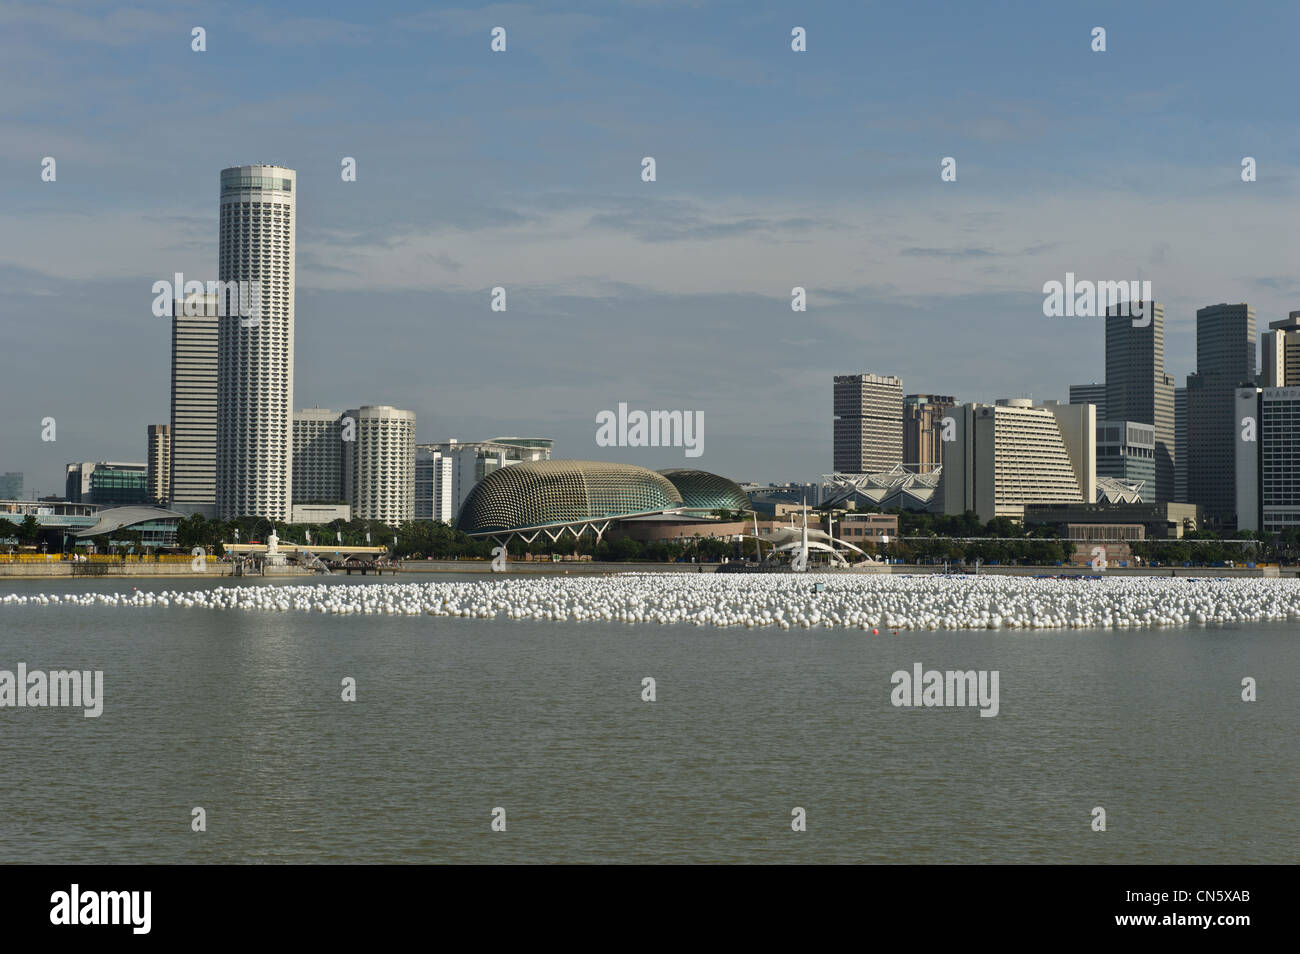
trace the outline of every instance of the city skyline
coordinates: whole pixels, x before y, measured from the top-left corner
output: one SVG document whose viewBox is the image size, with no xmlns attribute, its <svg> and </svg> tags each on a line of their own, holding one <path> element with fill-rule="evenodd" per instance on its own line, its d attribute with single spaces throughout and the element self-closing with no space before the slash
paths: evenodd
<svg viewBox="0 0 1300 954">
<path fill-rule="evenodd" d="M 928 865 L 990 869 L 954 912 L 1025 937 L 1172 927 L 1247 939 L 1280 918 L 1268 868 L 1294 862 L 1300 666 L 1300 240 L 1300 128 L 1290 121 L 1295 0 L 1091 0 L 1087 4 L 748 0 L 494 0 L 459 2 L 5 0 L 0 7 L 0 327 L 0 748 L 10 765 L 0 846 L 25 886 L 8 898 L 19 937 L 72 928 L 88 937 L 231 935 L 341 938 L 429 920 L 400 893 L 362 888 L 360 929 L 341 931 L 306 900 L 368 865 L 850 864 L 913 874 L 884 893 L 901 933 L 934 905 Z M 226 884 L 277 865 L 294 867 L 287 893 Z"/>
<path fill-rule="evenodd" d="M 34 93 L 33 112 L 0 147 L 9 229 L 0 230 L 0 269 L 19 290 L 1 306 L 21 363 L 0 376 L 0 400 L 25 411 L 43 366 L 78 376 L 116 374 L 113 399 L 89 404 L 64 388 L 43 392 L 42 407 L 0 422 L 5 469 L 27 473 L 27 488 L 50 492 L 68 459 L 144 459 L 143 428 L 164 421 L 166 334 L 147 309 L 150 284 L 175 272 L 214 278 L 211 182 L 216 169 L 262 157 L 300 172 L 299 289 L 296 404 L 346 407 L 384 380 L 382 399 L 416 412 L 422 442 L 505 433 L 548 433 L 561 455 L 669 467 L 680 454 L 595 445 L 595 413 L 611 406 L 692 408 L 710 416 L 705 466 L 746 480 L 814 480 L 831 454 L 822 387 L 802 387 L 807 376 L 873 370 L 901 377 L 905 391 L 957 394 L 965 401 L 1066 398 L 1064 382 L 1104 378 L 1099 319 L 1044 319 L 1040 287 L 1067 274 L 1150 280 L 1165 309 L 1166 370 L 1179 384 L 1194 367 L 1194 312 L 1216 302 L 1250 301 L 1262 324 L 1286 317 L 1300 300 L 1290 267 L 1297 249 L 1283 201 L 1295 191 L 1294 130 L 1271 123 L 1285 82 L 1284 59 L 1253 48 L 1251 76 L 1210 78 L 1190 69 L 1197 49 L 1244 43 L 1204 18 L 1171 24 L 1157 13 L 1101 3 L 1094 15 L 1111 30 L 1107 53 L 1089 51 L 1086 31 L 1063 12 L 1029 11 L 973 38 L 977 11 L 789 11 L 809 31 L 808 53 L 792 54 L 781 15 L 677 6 L 671 26 L 637 6 L 555 14 L 524 6 L 400 13 L 364 27 L 329 9 L 283 20 L 293 55 L 263 63 L 262 38 L 211 22 L 206 53 L 189 50 L 190 23 L 164 11 L 130 32 L 89 12 L 48 23 L 39 7 L 18 4 L 0 16 L 26 42 L 5 69 L 33 67 L 56 45 L 98 65 L 149 49 L 176 78 L 177 92 L 158 91 L 152 121 L 175 125 L 179 104 L 250 91 L 261 79 L 228 66 L 256 64 L 278 91 L 181 138 L 142 137 L 138 108 L 116 113 L 127 132 L 49 133 L 38 112 L 87 108 L 90 70 L 78 57 Z M 454 79 L 465 100 L 443 129 L 428 134 L 381 91 L 429 88 L 414 70 Z M 1050 145 L 1084 121 L 1094 143 L 1124 139 L 1122 155 L 1095 146 L 1074 157 Z M 528 90 L 540 75 L 566 84 L 581 108 L 576 119 Z M 633 37 L 675 33 L 673 66 L 646 62 Z M 603 87 L 587 89 L 575 49 L 601 50 Z M 357 51 L 357 66 L 335 76 L 316 61 L 344 49 Z M 498 19 L 512 29 L 509 52 L 492 57 L 486 35 Z M 1261 11 L 1261 35 L 1285 35 L 1289 10 Z M 701 92 L 734 107 L 723 121 L 693 105 Z M 59 420 L 58 444 L 39 441 L 41 417 Z M 944 52 L 919 72 L 903 49 Z M 654 107 L 645 121 L 623 115 L 627 97 Z M 59 159 L 57 181 L 40 181 L 41 157 Z M 808 311 L 790 312 L 792 287 L 807 288 Z M 309 122 L 324 111 L 337 119 L 326 139 Z M 508 289 L 508 311 L 490 311 L 491 288 Z M 656 182 L 640 181 L 643 156 L 658 158 Z M 1241 182 L 1240 161 L 1258 159 L 1259 180 Z M 957 181 L 941 182 L 940 159 L 957 158 Z M 148 184 L 124 173 L 148 155 Z M 356 159 L 356 182 L 339 177 L 344 158 Z M 856 53 L 867 37 L 876 51 L 868 65 Z M 642 66 L 608 72 L 605 56 Z M 1023 87 L 1025 71 L 1037 71 L 1043 89 Z M 626 368 L 623 351 L 646 358 Z M 220 140 L 234 127 L 240 147 Z"/>
</svg>

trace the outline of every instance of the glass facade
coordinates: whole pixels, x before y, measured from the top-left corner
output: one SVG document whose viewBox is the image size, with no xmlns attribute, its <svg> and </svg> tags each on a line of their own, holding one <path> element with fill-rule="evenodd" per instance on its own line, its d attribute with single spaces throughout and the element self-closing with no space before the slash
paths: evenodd
<svg viewBox="0 0 1300 954">
<path fill-rule="evenodd" d="M 232 191 L 240 189 L 265 189 L 283 191 L 287 192 L 292 191 L 293 180 L 284 178 L 269 176 L 243 175 L 239 169 L 223 171 L 221 177 L 221 186 L 223 191 Z"/>
<path fill-rule="evenodd" d="M 1154 425 L 1128 421 L 1100 421 L 1096 431 L 1096 477 L 1110 477 L 1129 482 L 1142 482 L 1141 497 L 1142 502 L 1155 502 L 1156 456 Z"/>
<path fill-rule="evenodd" d="M 96 467 L 90 478 L 90 495 L 93 502 L 107 506 L 118 506 L 147 504 L 149 499 L 147 473 L 144 469 L 136 470 Z"/>
</svg>

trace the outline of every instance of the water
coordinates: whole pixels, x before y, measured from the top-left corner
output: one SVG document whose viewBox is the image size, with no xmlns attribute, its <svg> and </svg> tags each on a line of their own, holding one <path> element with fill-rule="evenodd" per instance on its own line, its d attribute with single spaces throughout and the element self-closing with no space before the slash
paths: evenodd
<svg viewBox="0 0 1300 954">
<path fill-rule="evenodd" d="M 215 612 L 206 609 L 0 608 L 0 667 L 102 669 L 105 682 L 104 714 L 87 720 L 79 709 L 0 709 L 0 862 L 870 862 L 1295 863 L 1300 815 L 1300 641 L 1287 625 L 1140 631 L 912 632 L 722 630 L 705 627 Z M 919 661 L 928 668 L 1000 670 L 1000 715 L 981 719 L 976 708 L 899 709 L 890 705 L 890 675 Z M 0 593 L 158 590 L 221 585 L 238 581 L 44 580 L 0 583 Z M 1259 702 L 1239 700 L 1244 676 L 1259 680 Z M 358 702 L 342 703 L 340 681 L 356 678 Z M 1107 809 L 1107 832 L 1090 830 L 1093 806 Z M 505 807 L 508 831 L 491 832 L 492 809 Z M 791 831 L 791 809 L 807 810 L 807 832 Z M 644 676 L 657 681 L 657 702 L 640 701 Z M 194 806 L 207 812 L 207 832 L 189 830 Z"/>
</svg>

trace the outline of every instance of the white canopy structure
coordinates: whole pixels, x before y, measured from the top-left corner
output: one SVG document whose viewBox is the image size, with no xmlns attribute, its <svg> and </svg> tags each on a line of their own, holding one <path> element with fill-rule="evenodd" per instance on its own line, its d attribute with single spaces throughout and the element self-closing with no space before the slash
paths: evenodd
<svg viewBox="0 0 1300 954">
<path fill-rule="evenodd" d="M 1142 480 L 1127 480 L 1106 476 L 1098 476 L 1096 481 L 1097 497 L 1096 503 L 1143 503 L 1143 492 L 1146 482 Z"/>
<path fill-rule="evenodd" d="M 814 553 L 826 554 L 828 564 L 838 567 L 847 567 L 851 565 L 845 554 L 855 553 L 867 562 L 872 559 L 866 552 L 842 539 L 837 539 L 822 531 L 802 528 L 781 528 L 769 534 L 756 537 L 750 533 L 745 536 L 750 539 L 757 539 L 765 551 L 770 547 L 770 551 L 765 553 L 764 564 L 769 565 L 780 561 L 778 554 L 788 554 L 792 559 L 796 552 L 806 547 L 810 563 Z"/>
<path fill-rule="evenodd" d="M 895 508 L 918 511 L 931 511 L 941 503 L 936 496 L 941 481 L 942 467 L 937 467 L 926 473 L 914 473 L 898 465 L 887 471 L 861 474 L 839 473 L 823 475 L 822 507 L 848 509 L 849 503 L 888 510 Z"/>
</svg>

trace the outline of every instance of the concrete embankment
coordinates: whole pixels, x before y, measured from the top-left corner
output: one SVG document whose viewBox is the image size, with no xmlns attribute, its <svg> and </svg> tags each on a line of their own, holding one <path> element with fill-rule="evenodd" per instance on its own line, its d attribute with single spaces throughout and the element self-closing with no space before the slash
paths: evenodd
<svg viewBox="0 0 1300 954">
<path fill-rule="evenodd" d="M 231 564 L 211 561 L 203 571 L 195 571 L 189 562 L 163 563 L 112 563 L 82 564 L 54 561 L 47 563 L 0 563 L 0 579 L 199 577 L 228 578 L 235 574 Z M 1201 578 L 1291 578 L 1300 575 L 1298 567 L 1113 567 L 1099 572 L 1087 567 L 980 566 L 979 575 L 1002 576 L 1085 576 L 1098 575 L 1115 576 Z M 644 562 L 572 562 L 510 561 L 505 572 L 528 575 L 606 575 L 622 573 L 715 573 L 723 565 L 714 563 L 692 564 Z M 373 577 L 400 574 L 493 574 L 491 560 L 410 560 L 391 567 L 372 568 L 334 571 L 333 576 Z M 893 565 L 833 572 L 851 575 L 867 572 L 901 575 L 943 574 L 943 566 Z M 314 576 L 312 568 L 289 566 L 273 570 L 265 576 L 253 572 L 241 578 L 248 580 Z"/>
</svg>

